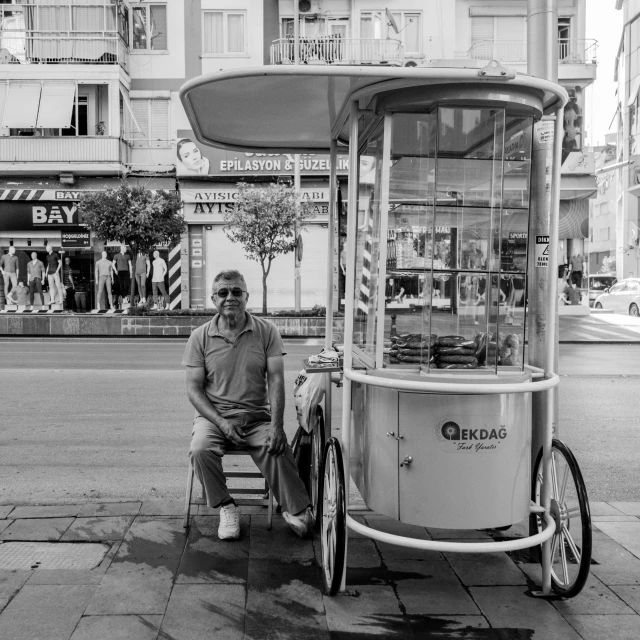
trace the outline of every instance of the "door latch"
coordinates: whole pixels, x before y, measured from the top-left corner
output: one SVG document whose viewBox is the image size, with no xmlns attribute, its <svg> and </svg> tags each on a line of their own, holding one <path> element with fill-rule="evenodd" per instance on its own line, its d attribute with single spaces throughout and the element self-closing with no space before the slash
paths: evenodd
<svg viewBox="0 0 640 640">
<path fill-rule="evenodd" d="M 408 455 L 408 456 L 405 457 L 403 461 L 400 465 L 400 467 L 408 466 L 412 463 L 413 459 L 412 457 Z"/>
</svg>

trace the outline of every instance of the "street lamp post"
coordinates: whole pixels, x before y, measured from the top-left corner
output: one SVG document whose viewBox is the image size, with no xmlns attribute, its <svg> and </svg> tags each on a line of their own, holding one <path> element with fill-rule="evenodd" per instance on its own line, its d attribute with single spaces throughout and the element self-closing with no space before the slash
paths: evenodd
<svg viewBox="0 0 640 640">
<path fill-rule="evenodd" d="M 301 266 L 299 246 L 300 239 L 299 220 L 299 214 L 298 209 L 301 185 L 300 172 L 300 154 L 294 154 L 294 189 L 296 196 L 296 213 L 295 236 L 294 267 L 294 293 L 295 311 L 301 311 Z M 294 28 L 294 65 L 298 65 L 300 57 L 299 34 L 299 9 L 298 0 L 293 0 Z"/>
</svg>

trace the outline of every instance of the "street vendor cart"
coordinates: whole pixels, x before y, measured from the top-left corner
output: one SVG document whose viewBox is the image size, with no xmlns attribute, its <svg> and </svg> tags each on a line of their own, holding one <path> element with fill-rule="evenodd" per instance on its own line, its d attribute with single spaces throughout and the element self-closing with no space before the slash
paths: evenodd
<svg viewBox="0 0 640 640">
<path fill-rule="evenodd" d="M 221 72 L 189 81 L 180 94 L 197 138 L 201 143 L 264 152 L 331 153 L 332 165 L 327 278 L 327 351 L 332 347 L 333 263 L 335 252 L 336 156 L 348 147 L 349 162 L 346 299 L 343 360 L 310 368 L 325 376 L 325 420 L 330 420 L 331 372 L 338 372 L 342 381 L 342 437 L 335 438 L 315 419 L 312 431 L 311 473 L 321 532 L 323 577 L 329 595 L 345 588 L 348 529 L 389 544 L 447 552 L 502 552 L 541 546 L 542 594 L 577 595 L 587 580 L 591 555 L 591 530 L 587 493 L 576 460 L 566 445 L 553 438 L 553 397 L 541 420 L 540 451 L 532 451 L 533 394 L 553 394 L 559 379 L 553 368 L 557 332 L 555 306 L 559 173 L 565 91 L 555 83 L 512 72 L 494 61 L 482 69 L 447 68 L 277 67 Z M 348 498 L 351 478 L 369 509 L 404 523 L 442 529 L 495 530 L 530 520 L 530 535 L 483 542 L 426 540 L 397 536 L 372 528 L 351 517 Z M 550 196 L 549 250 L 543 273 L 530 248 L 530 213 L 541 193 L 531 188 L 532 151 L 555 132 L 546 198 Z M 548 313 L 545 368 L 530 366 L 525 356 L 527 288 L 535 270 L 547 277 Z"/>
</svg>

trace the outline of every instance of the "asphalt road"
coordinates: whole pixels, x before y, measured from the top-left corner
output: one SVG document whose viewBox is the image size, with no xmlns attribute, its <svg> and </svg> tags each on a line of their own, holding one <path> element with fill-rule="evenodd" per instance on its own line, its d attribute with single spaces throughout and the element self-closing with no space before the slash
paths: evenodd
<svg viewBox="0 0 640 640">
<path fill-rule="evenodd" d="M 182 497 L 186 478 L 188 445 L 192 412 L 184 393 L 184 375 L 180 362 L 185 342 L 116 341 L 112 342 L 48 341 L 1 341 L 0 346 L 0 504 L 30 502 L 80 502 L 88 500 L 119 500 Z M 560 434 L 577 456 L 592 500 L 640 501 L 640 434 L 637 403 L 638 392 L 640 344 L 622 345 L 560 345 Z M 301 366 L 302 358 L 317 351 L 319 347 L 288 343 L 286 362 L 287 389 L 292 391 L 294 379 Z M 296 429 L 293 401 L 288 401 L 285 424 L 290 437 Z M 335 392 L 334 426 L 340 423 L 340 394 Z"/>
</svg>

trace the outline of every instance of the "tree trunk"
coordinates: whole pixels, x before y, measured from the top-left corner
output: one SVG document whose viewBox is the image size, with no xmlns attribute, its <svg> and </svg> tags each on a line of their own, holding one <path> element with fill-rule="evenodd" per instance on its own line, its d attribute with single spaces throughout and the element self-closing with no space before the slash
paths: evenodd
<svg viewBox="0 0 640 640">
<path fill-rule="evenodd" d="M 267 315 L 267 274 L 263 267 L 262 287 L 263 285 L 263 297 L 262 310 L 263 314 Z"/>
</svg>

